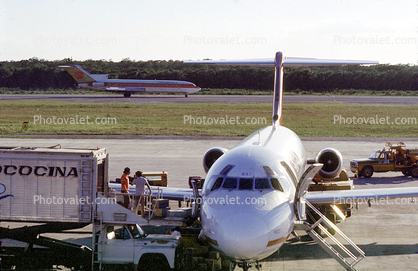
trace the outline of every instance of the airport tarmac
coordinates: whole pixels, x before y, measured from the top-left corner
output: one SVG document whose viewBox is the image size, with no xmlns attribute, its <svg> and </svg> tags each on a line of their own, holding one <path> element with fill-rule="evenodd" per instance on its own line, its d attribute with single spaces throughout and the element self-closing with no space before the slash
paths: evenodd
<svg viewBox="0 0 418 271">
<path fill-rule="evenodd" d="M 115 94 L 89 95 L 67 94 L 69 95 L 47 94 L 45 95 L 0 95 L 0 100 L 10 101 L 15 100 L 44 101 L 57 101 L 70 102 L 93 103 L 118 103 L 118 102 L 138 104 L 169 103 L 257 103 L 272 103 L 272 95 L 189 95 L 188 99 L 181 95 L 133 95 L 129 98 L 126 98 L 121 95 Z M 361 104 L 365 105 L 374 104 L 409 105 L 418 105 L 418 96 L 409 97 L 405 96 L 331 96 L 309 95 L 284 95 L 283 99 L 284 103 L 314 103 Z"/>
<path fill-rule="evenodd" d="M 109 139 L 86 139 L 50 138 L 46 139 L 36 138 L 0 138 L 0 146 L 49 146 L 60 144 L 64 148 L 106 148 L 110 156 L 109 175 L 110 179 L 119 178 L 125 166 L 129 166 L 131 171 L 140 170 L 147 172 L 154 171 L 168 171 L 168 180 L 169 186 L 178 187 L 187 187 L 188 176 L 205 176 L 202 164 L 202 156 L 208 148 L 217 146 L 229 149 L 236 145 L 240 139 L 224 139 L 208 138 L 202 139 L 190 137 L 184 139 L 177 137 L 160 139 L 153 138 Z M 368 204 L 359 204 L 359 209 L 354 209 L 352 216 L 337 226 L 366 253 L 366 258 L 356 265 L 356 270 L 418 270 L 418 198 L 413 203 L 409 198 L 396 201 L 383 201 L 368 208 Z M 299 241 L 286 243 L 279 251 L 262 261 L 262 270 L 345 270 L 341 266 L 315 243 L 311 241 Z M 384 147 L 385 139 L 365 140 L 347 138 L 339 140 L 316 140 L 312 139 L 303 141 L 309 157 L 313 157 L 323 148 L 332 147 L 340 150 L 344 158 L 344 166 L 348 171 L 349 176 L 354 177 L 349 170 L 349 161 L 354 158 L 366 158 L 376 150 Z M 355 189 L 408 186 L 418 186 L 418 178 L 405 177 L 400 173 L 377 173 L 370 179 L 354 179 Z M 407 147 L 418 147 L 418 140 L 414 141 L 405 141 Z M 8 222 L 1 222 L 1 227 L 7 227 Z"/>
</svg>

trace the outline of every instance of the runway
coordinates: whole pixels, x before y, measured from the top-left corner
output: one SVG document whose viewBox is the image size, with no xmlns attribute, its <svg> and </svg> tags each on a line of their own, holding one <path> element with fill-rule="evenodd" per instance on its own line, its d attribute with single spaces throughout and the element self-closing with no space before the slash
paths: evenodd
<svg viewBox="0 0 418 271">
<path fill-rule="evenodd" d="M 130 166 L 132 171 L 139 170 L 146 171 L 168 171 L 168 180 L 169 186 L 178 187 L 187 187 L 188 177 L 194 175 L 205 176 L 202 166 L 202 156 L 208 148 L 216 146 L 230 149 L 238 143 L 240 139 L 215 139 L 211 138 L 203 139 L 183 138 L 148 139 L 144 138 L 128 139 L 69 139 L 51 138 L 47 139 L 29 138 L 0 138 L 0 146 L 49 146 L 60 144 L 64 148 L 68 147 L 87 148 L 105 147 L 110 155 L 109 178 L 113 179 L 121 176 L 124 166 Z M 418 262 L 418 199 L 414 202 L 402 203 L 388 203 L 370 206 L 361 203 L 358 210 L 354 208 L 352 217 L 337 225 L 345 234 L 365 251 L 367 257 L 356 266 L 356 270 L 417 270 Z M 301 241 L 285 244 L 279 251 L 263 261 L 263 270 L 344 270 L 340 265 L 317 245 L 311 241 Z M 342 139 L 338 141 L 316 140 L 303 141 L 309 157 L 313 157 L 323 148 L 332 147 L 340 150 L 344 158 L 344 167 L 349 171 L 349 161 L 354 158 L 366 158 L 377 149 L 383 148 L 385 139 L 376 139 L 372 141 Z M 404 176 L 400 173 L 375 173 L 372 179 L 362 179 L 354 180 L 356 189 L 387 187 L 412 186 L 418 186 L 418 179 Z M 404 142 L 409 147 L 418 147 L 418 140 Z M 1 222 L 1 227 L 7 227 L 7 222 Z M 352 173 L 348 172 L 350 177 L 354 177 Z"/>
<path fill-rule="evenodd" d="M 0 101 L 13 101 L 17 100 L 40 101 L 58 101 L 67 102 L 90 103 L 125 103 L 142 104 L 165 103 L 272 103 L 272 95 L 189 95 L 188 99 L 181 95 L 134 95 L 129 98 L 125 98 L 121 95 L 112 94 L 96 95 L 56 95 L 48 94 L 46 95 L 0 95 Z M 291 103 L 314 103 L 357 104 L 368 105 L 372 104 L 403 105 L 418 105 L 418 96 L 409 97 L 403 96 L 331 96 L 297 95 L 284 95 L 284 104 Z"/>
</svg>

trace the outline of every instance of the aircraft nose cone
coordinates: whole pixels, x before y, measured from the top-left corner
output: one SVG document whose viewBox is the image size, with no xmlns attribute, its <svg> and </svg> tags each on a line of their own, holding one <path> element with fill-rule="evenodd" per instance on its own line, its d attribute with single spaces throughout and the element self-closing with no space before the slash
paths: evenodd
<svg viewBox="0 0 418 271">
<path fill-rule="evenodd" d="M 254 258 L 264 250 L 268 243 L 268 227 L 261 218 L 248 213 L 240 212 L 242 213 L 236 213 L 229 216 L 220 223 L 219 234 L 218 244 L 222 252 L 231 257 L 244 260 Z"/>
</svg>

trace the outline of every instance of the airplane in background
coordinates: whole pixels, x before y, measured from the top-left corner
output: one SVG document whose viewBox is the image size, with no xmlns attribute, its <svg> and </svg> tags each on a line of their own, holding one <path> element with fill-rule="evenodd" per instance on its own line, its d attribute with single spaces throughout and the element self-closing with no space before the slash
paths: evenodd
<svg viewBox="0 0 418 271">
<path fill-rule="evenodd" d="M 315 208 L 314 204 L 328 204 L 332 207 L 337 201 L 354 202 L 361 200 L 381 198 L 410 197 L 418 195 L 418 187 L 348 190 L 307 191 L 317 173 L 327 178 L 339 176 L 342 170 L 342 156 L 339 151 L 329 148 L 321 150 L 314 160 L 308 158 L 300 138 L 291 130 L 282 126 L 283 68 L 287 66 L 318 65 L 344 65 L 379 64 L 375 61 L 326 60 L 307 58 L 285 58 L 281 52 L 277 52 L 274 59 L 250 60 L 189 61 L 184 63 L 196 64 L 246 65 L 269 66 L 275 69 L 272 125 L 256 131 L 230 150 L 217 147 L 210 148 L 203 156 L 203 165 L 207 174 L 201 191 L 193 189 L 194 197 L 200 204 L 201 234 L 213 248 L 231 260 L 230 270 L 234 270 L 237 265 L 246 271 L 255 263 L 255 267 L 260 270 L 260 261 L 278 250 L 295 230 L 305 230 L 319 245 L 348 270 L 355 270 L 353 266 L 366 256 L 364 252 L 343 234 L 337 227 Z M 191 195 L 191 189 L 160 187 L 165 198 L 176 200 L 183 200 Z M 345 246 L 326 229 L 322 224 L 334 230 L 349 243 L 351 250 Z M 334 249 L 324 238 L 315 231 L 317 227 L 339 246 L 339 250 Z M 309 213 L 315 213 L 316 221 L 308 220 Z"/>
<path fill-rule="evenodd" d="M 200 88 L 191 82 L 170 80 L 153 80 L 131 79 L 108 79 L 108 74 L 91 74 L 78 65 L 63 65 L 58 67 L 66 70 L 77 82 L 77 87 L 99 91 L 103 91 L 119 93 L 123 93 L 125 97 L 129 97 L 134 93 L 183 93 L 187 98 L 189 93 L 199 92 Z"/>
</svg>

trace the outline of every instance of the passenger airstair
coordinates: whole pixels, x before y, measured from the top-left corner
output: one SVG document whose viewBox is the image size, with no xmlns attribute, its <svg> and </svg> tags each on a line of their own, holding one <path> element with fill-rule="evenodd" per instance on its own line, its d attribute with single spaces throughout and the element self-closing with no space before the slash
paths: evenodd
<svg viewBox="0 0 418 271">
<path fill-rule="evenodd" d="M 324 215 L 312 205 L 309 201 L 305 200 L 307 210 L 314 212 L 307 212 L 313 222 L 312 224 L 306 221 L 302 220 L 297 221 L 301 229 L 305 230 L 311 238 L 323 248 L 326 252 L 340 263 L 347 270 L 355 270 L 353 267 L 365 257 L 365 253 L 353 242 L 332 222 Z M 330 233 L 327 228 L 330 228 L 335 231 L 335 235 L 338 235 L 349 244 L 347 246 L 337 239 L 337 237 Z M 318 232 L 322 233 L 330 239 L 325 240 L 321 234 L 320 234 Z M 334 244 L 332 247 L 332 245 L 326 240 L 331 240 Z M 317 232 L 316 228 L 320 230 Z"/>
<path fill-rule="evenodd" d="M 354 266 L 365 257 L 365 253 L 344 234 L 341 230 L 306 199 L 306 194 L 314 176 L 319 172 L 323 165 L 318 163 L 314 163 L 309 166 L 301 177 L 296 189 L 294 206 L 297 219 L 295 222 L 295 229 L 305 230 L 312 239 L 316 242 L 331 256 L 339 262 L 342 266 L 348 270 L 355 270 Z M 330 238 L 326 240 L 318 232 L 319 232 Z M 334 244 L 333 246 L 326 241 L 328 240 L 332 241 Z M 336 236 L 328 231 L 330 228 Z M 341 242 L 348 243 L 349 248 Z M 337 239 L 336 235 L 342 238 Z"/>
</svg>

